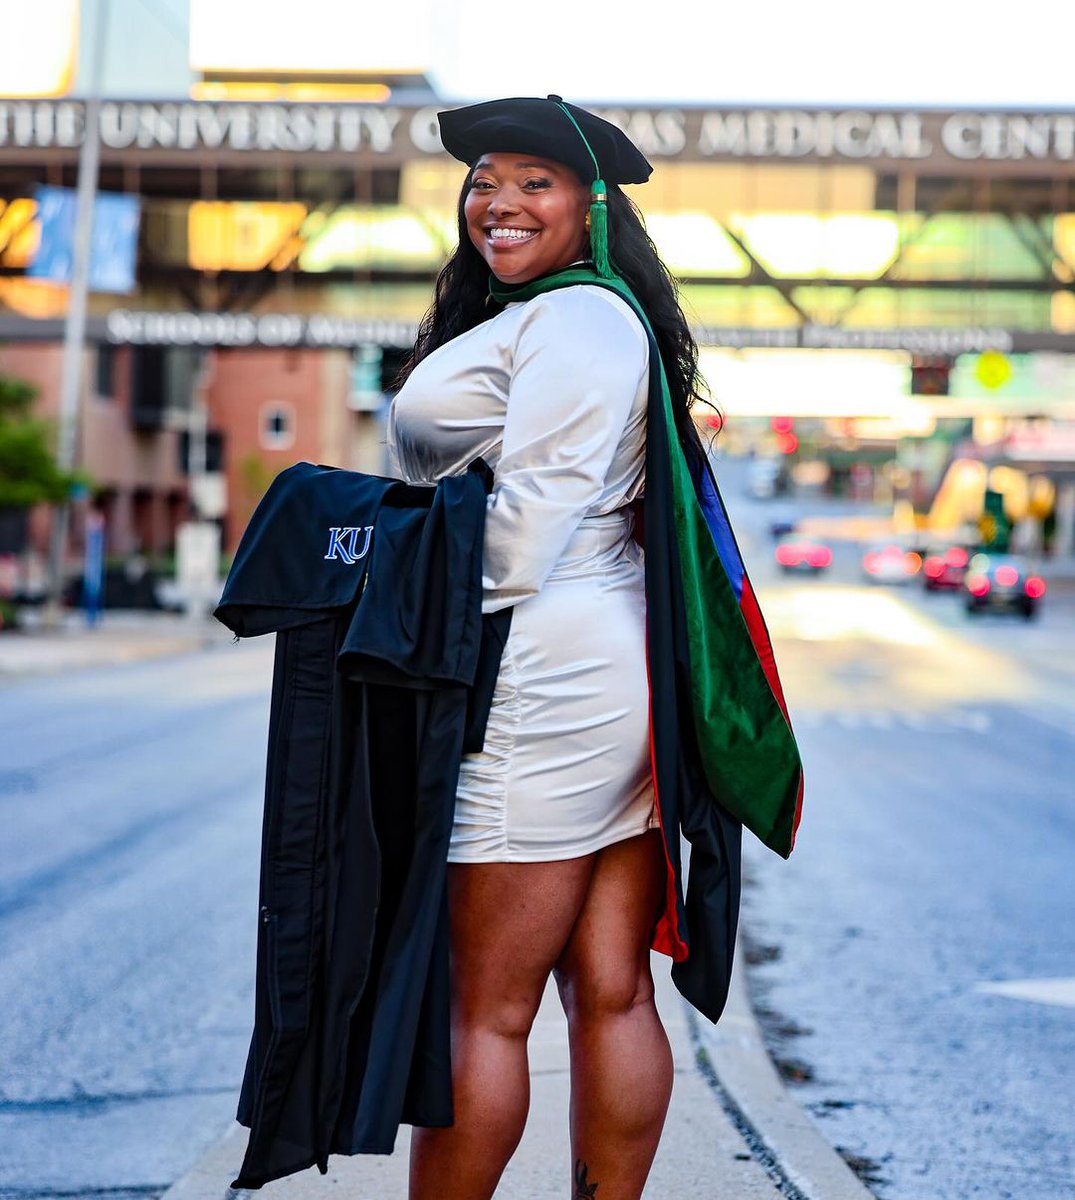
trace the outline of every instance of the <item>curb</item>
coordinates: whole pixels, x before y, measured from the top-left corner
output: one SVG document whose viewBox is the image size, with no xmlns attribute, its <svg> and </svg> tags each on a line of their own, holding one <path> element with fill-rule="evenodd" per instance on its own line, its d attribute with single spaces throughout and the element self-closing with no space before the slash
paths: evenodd
<svg viewBox="0 0 1075 1200">
<path fill-rule="evenodd" d="M 158 629 L 102 628 L 93 631 L 68 630 L 53 634 L 43 634 L 37 631 L 16 632 L 3 635 L 6 640 L 0 643 L 0 683 L 20 681 L 95 668 L 117 667 L 154 659 L 180 656 L 209 648 L 225 640 L 213 627 L 184 627 L 174 624 Z"/>
<path fill-rule="evenodd" d="M 748 994 L 741 936 L 737 941 L 728 1002 L 717 1026 L 709 1025 L 687 1006 L 688 1023 L 700 1070 L 706 1076 L 734 1125 L 788 1200 L 875 1200 L 873 1195 L 826 1140 L 800 1105 L 792 1097 L 770 1058 Z"/>
<path fill-rule="evenodd" d="M 187 1173 L 182 1176 L 163 1193 L 161 1200 L 203 1200 L 207 1197 L 219 1196 L 226 1200 L 237 1200 L 241 1197 L 252 1196 L 257 1193 L 232 1188 L 225 1182 L 233 1177 L 236 1166 L 242 1159 L 249 1131 L 232 1120 L 226 1132 L 214 1142 Z"/>
</svg>

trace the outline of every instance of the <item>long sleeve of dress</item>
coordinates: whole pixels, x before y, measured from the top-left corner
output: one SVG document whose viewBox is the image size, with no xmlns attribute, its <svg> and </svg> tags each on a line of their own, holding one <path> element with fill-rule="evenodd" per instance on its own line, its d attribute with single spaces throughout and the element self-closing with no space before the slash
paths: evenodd
<svg viewBox="0 0 1075 1200">
<path fill-rule="evenodd" d="M 515 604 L 539 591 L 583 517 L 601 494 L 611 464 L 626 430 L 644 421 L 644 406 L 638 405 L 648 368 L 648 345 L 636 319 L 593 290 L 582 288 L 532 301 L 519 329 L 510 377 L 501 456 L 489 500 L 484 541 L 483 611 L 490 612 Z"/>
</svg>

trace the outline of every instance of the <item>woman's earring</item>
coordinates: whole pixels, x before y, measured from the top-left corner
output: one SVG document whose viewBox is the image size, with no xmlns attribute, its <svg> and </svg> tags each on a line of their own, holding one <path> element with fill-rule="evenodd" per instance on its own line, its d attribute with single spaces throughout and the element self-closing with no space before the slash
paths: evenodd
<svg viewBox="0 0 1075 1200">
<path fill-rule="evenodd" d="M 584 224 L 585 229 L 588 234 L 591 228 L 591 215 L 588 209 L 585 215 Z"/>
</svg>

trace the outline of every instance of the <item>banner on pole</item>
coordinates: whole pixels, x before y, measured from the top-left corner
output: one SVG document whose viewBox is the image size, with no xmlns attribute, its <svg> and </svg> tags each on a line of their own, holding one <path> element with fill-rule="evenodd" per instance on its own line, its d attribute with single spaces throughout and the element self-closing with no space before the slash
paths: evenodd
<svg viewBox="0 0 1075 1200">
<path fill-rule="evenodd" d="M 135 289 L 140 202 L 139 196 L 117 193 L 99 193 L 95 200 L 91 239 L 89 286 L 91 291 L 129 293 Z M 37 219 L 40 225 L 40 243 L 27 272 L 30 277 L 68 284 L 72 278 L 77 210 L 77 192 L 73 189 L 41 186 L 36 189 Z"/>
</svg>

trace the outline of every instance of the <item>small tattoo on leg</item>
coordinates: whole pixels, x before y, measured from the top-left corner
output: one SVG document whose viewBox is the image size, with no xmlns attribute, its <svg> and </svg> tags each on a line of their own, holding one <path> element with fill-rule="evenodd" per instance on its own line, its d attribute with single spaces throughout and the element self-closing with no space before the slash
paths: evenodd
<svg viewBox="0 0 1075 1200">
<path fill-rule="evenodd" d="M 581 1159 L 576 1161 L 574 1170 L 575 1176 L 575 1187 L 574 1200 L 586 1200 L 586 1198 L 596 1197 L 598 1185 L 597 1181 L 590 1183 L 588 1178 L 589 1172 L 588 1164 Z"/>
</svg>

